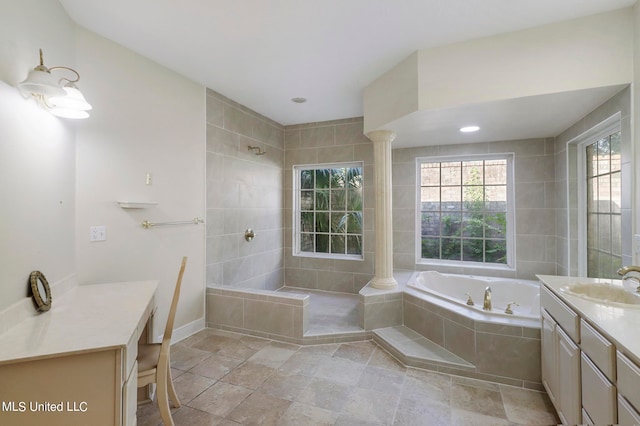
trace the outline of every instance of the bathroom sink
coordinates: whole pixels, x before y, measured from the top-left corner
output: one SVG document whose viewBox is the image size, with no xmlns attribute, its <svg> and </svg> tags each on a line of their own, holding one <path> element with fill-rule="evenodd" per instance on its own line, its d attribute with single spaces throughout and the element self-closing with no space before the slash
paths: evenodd
<svg viewBox="0 0 640 426">
<path fill-rule="evenodd" d="M 636 307 L 640 308 L 640 294 L 628 291 L 621 287 L 618 287 L 607 284 L 593 283 L 577 283 L 572 285 L 564 286 L 561 290 L 569 294 L 589 300 L 595 301 L 606 304 L 630 305 L 630 307 Z"/>
</svg>

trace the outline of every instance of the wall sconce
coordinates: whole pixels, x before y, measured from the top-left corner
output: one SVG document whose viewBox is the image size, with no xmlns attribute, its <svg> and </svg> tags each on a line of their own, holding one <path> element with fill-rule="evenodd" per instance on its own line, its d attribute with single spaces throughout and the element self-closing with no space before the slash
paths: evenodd
<svg viewBox="0 0 640 426">
<path fill-rule="evenodd" d="M 43 53 L 40 48 L 40 64 L 30 71 L 26 79 L 17 85 L 23 96 L 33 96 L 46 108 L 54 115 L 65 118 L 80 119 L 89 117 L 88 111 L 92 109 L 91 105 L 88 103 L 80 91 L 75 85 L 80 79 L 79 73 L 72 68 L 60 66 L 48 68 L 43 64 Z M 73 74 L 75 77 L 69 78 L 63 76 L 58 78 L 52 74 L 52 71 L 57 71 L 62 70 Z"/>
</svg>

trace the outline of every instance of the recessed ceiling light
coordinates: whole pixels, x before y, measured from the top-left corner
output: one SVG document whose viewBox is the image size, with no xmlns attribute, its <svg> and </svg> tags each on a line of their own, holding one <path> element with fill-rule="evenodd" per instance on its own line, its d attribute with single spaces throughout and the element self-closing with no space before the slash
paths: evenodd
<svg viewBox="0 0 640 426">
<path fill-rule="evenodd" d="M 295 97 L 291 99 L 292 102 L 297 103 L 303 103 L 307 101 L 307 99 L 303 97 Z"/>
<path fill-rule="evenodd" d="M 460 132 L 466 133 L 475 132 L 479 130 L 480 128 L 477 126 L 467 126 L 460 128 Z"/>
</svg>

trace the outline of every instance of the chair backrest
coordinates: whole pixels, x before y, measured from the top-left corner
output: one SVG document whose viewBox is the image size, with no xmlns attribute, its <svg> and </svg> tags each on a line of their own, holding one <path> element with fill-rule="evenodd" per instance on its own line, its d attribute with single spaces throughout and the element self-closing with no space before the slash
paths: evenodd
<svg viewBox="0 0 640 426">
<path fill-rule="evenodd" d="M 185 255 L 182 259 L 182 261 L 177 280 L 169 312 L 162 342 L 163 345 L 170 344 L 171 339 L 173 330 L 173 326 L 179 298 L 182 280 L 184 273 L 187 261 L 187 257 Z"/>
</svg>

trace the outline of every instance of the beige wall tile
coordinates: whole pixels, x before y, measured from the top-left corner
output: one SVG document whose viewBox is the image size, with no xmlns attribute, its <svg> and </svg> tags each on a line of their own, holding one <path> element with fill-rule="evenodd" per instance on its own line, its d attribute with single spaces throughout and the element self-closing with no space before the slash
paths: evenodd
<svg viewBox="0 0 640 426">
<path fill-rule="evenodd" d="M 496 334 L 477 332 L 476 339 L 477 356 L 475 364 L 479 372 L 516 378 L 533 382 L 540 382 L 540 340 Z"/>
<path fill-rule="evenodd" d="M 245 300 L 244 324 L 245 328 L 290 337 L 296 337 L 294 331 L 293 318 L 294 306 L 260 301 Z"/>
<path fill-rule="evenodd" d="M 476 354 L 475 339 L 475 331 L 452 321 L 444 319 L 444 347 L 448 350 L 459 356 L 469 362 L 475 363 Z"/>
<path fill-rule="evenodd" d="M 211 323 L 236 327 L 243 327 L 243 298 L 230 297 L 219 295 L 207 295 L 207 321 Z"/>
</svg>

